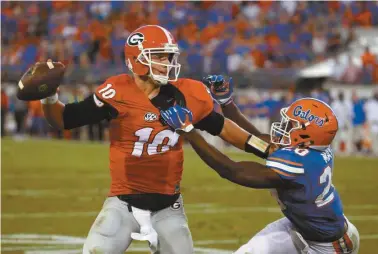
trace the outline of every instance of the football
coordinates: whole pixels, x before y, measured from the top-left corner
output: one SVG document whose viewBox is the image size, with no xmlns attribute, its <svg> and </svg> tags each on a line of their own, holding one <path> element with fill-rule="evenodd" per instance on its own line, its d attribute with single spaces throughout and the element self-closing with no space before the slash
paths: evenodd
<svg viewBox="0 0 378 254">
<path fill-rule="evenodd" d="M 24 101 L 29 101 L 42 99 L 52 95 L 56 93 L 57 89 L 61 82 L 63 78 L 65 70 L 64 64 L 60 62 L 53 62 L 49 61 L 47 62 L 38 62 L 31 67 L 26 72 L 22 77 L 18 83 L 17 98 Z"/>
</svg>

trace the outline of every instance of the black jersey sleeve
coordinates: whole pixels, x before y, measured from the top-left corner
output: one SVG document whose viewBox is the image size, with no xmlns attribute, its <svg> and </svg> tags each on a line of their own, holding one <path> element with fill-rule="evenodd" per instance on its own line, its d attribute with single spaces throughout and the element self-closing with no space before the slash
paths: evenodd
<svg viewBox="0 0 378 254">
<path fill-rule="evenodd" d="M 211 112 L 205 117 L 194 125 L 194 127 L 201 130 L 206 131 L 214 136 L 216 136 L 220 134 L 223 128 L 224 122 L 224 116 L 214 111 Z"/>
<path fill-rule="evenodd" d="M 63 115 L 64 129 L 71 129 L 83 126 L 85 125 L 97 123 L 105 119 L 110 120 L 116 118 L 119 112 L 113 107 L 107 103 L 102 101 L 94 94 L 81 101 L 82 102 L 66 104 L 64 110 Z"/>
</svg>

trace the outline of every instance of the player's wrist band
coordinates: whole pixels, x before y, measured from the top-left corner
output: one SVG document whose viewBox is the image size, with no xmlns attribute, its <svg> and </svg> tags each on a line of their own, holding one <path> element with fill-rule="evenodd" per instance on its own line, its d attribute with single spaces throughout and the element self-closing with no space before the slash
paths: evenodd
<svg viewBox="0 0 378 254">
<path fill-rule="evenodd" d="M 55 104 L 58 100 L 58 95 L 56 92 L 55 94 L 46 98 L 40 100 L 42 104 Z"/>
<path fill-rule="evenodd" d="M 234 101 L 232 100 L 234 99 L 230 98 L 224 103 L 220 104 L 222 108 L 223 107 L 224 107 L 228 105 Z"/>
<path fill-rule="evenodd" d="M 245 144 L 245 151 L 251 153 L 252 153 L 261 158 L 267 158 L 269 154 L 269 150 L 270 144 L 261 139 L 256 136 L 252 135 L 250 135 Z"/>
<path fill-rule="evenodd" d="M 194 127 L 193 124 L 191 124 L 182 129 L 182 131 L 186 132 L 190 132 Z"/>
</svg>

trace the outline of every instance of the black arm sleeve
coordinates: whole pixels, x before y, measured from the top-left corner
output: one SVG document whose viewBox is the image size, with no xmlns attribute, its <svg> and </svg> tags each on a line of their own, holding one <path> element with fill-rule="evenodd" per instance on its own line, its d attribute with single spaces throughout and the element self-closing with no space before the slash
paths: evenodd
<svg viewBox="0 0 378 254">
<path fill-rule="evenodd" d="M 206 131 L 211 134 L 211 135 L 216 136 L 220 134 L 223 128 L 224 122 L 224 116 L 214 111 L 212 111 L 212 112 L 193 126 L 197 129 L 198 129 Z"/>
<path fill-rule="evenodd" d="M 71 129 L 83 126 L 85 125 L 97 123 L 105 119 L 110 120 L 117 117 L 118 111 L 113 107 L 107 103 L 102 101 L 97 104 L 94 99 L 95 94 L 94 94 L 81 101 L 82 102 L 66 104 L 64 109 L 63 114 L 64 129 Z M 99 102 L 100 100 L 96 97 Z"/>
</svg>

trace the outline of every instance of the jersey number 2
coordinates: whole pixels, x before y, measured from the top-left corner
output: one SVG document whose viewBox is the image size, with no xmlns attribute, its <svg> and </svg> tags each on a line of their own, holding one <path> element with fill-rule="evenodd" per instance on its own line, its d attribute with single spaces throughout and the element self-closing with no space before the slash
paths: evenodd
<svg viewBox="0 0 378 254">
<path fill-rule="evenodd" d="M 330 166 L 327 166 L 322 174 L 319 179 L 319 183 L 322 184 L 327 183 L 327 184 L 322 193 L 316 198 L 315 202 L 318 207 L 321 207 L 329 203 L 330 202 L 334 199 L 334 195 L 333 193 L 329 194 L 332 184 L 332 170 Z"/>
<path fill-rule="evenodd" d="M 178 134 L 167 129 L 161 131 L 156 134 L 152 142 L 148 144 L 148 141 L 153 131 L 153 128 L 148 127 L 146 128 L 140 129 L 133 134 L 140 139 L 134 144 L 133 152 L 132 150 L 132 155 L 139 157 L 142 156 L 144 149 L 145 145 L 147 145 L 147 155 L 153 155 L 166 152 L 172 147 L 177 144 L 179 138 Z"/>
</svg>

